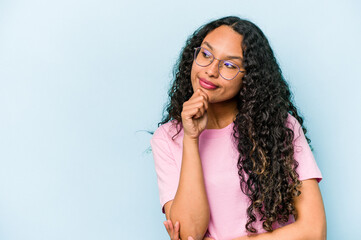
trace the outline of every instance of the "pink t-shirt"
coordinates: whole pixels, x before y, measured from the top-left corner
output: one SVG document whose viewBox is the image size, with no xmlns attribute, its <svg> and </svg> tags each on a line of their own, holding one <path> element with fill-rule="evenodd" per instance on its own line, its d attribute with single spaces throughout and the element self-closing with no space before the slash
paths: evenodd
<svg viewBox="0 0 361 240">
<path fill-rule="evenodd" d="M 234 123 L 231 124 L 221 129 L 205 129 L 201 134 L 199 138 L 199 151 L 202 164 L 206 190 L 210 208 L 210 220 L 208 228 L 207 235 L 217 240 L 226 240 L 236 238 L 247 234 L 245 227 L 247 220 L 247 215 L 246 210 L 249 204 L 249 198 L 240 190 L 240 182 L 237 165 L 239 153 L 235 146 L 232 134 Z M 172 141 L 172 136 L 177 132 L 173 124 L 169 122 L 157 128 L 151 140 L 152 149 L 158 181 L 161 208 L 164 214 L 164 204 L 174 199 L 177 190 L 180 174 L 182 158 L 183 130 Z M 293 130 L 295 135 L 294 140 L 295 151 L 294 156 L 299 164 L 297 171 L 299 175 L 299 180 L 303 180 L 314 178 L 320 181 L 322 176 L 299 123 L 294 117 L 289 114 L 287 126 Z M 253 225 L 257 229 L 259 233 L 265 232 L 260 221 Z M 292 216 L 287 224 L 294 221 Z M 274 228 L 282 227 L 275 223 Z"/>
</svg>

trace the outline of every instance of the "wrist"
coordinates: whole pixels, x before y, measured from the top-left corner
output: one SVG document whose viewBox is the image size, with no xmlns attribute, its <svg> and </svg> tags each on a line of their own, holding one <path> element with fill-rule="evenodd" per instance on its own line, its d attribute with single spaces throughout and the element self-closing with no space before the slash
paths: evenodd
<svg viewBox="0 0 361 240">
<path fill-rule="evenodd" d="M 199 141 L 199 137 L 196 137 L 190 136 L 186 134 L 184 134 L 183 141 L 183 143 L 194 143 L 198 144 Z"/>
</svg>

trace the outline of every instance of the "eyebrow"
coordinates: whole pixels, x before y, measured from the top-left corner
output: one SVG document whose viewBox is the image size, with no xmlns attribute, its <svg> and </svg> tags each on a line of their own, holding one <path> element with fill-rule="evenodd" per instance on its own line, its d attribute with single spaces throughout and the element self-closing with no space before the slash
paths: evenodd
<svg viewBox="0 0 361 240">
<path fill-rule="evenodd" d="M 243 60 L 243 58 L 239 56 L 226 56 L 226 58 L 231 59 L 236 59 Z M 212 51 L 214 50 L 212 46 L 206 41 L 201 44 L 203 44 L 207 45 Z"/>
</svg>

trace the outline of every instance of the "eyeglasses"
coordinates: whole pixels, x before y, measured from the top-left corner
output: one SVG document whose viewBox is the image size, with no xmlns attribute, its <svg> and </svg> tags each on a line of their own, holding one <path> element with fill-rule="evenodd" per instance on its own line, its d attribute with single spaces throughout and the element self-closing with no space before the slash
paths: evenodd
<svg viewBox="0 0 361 240">
<path fill-rule="evenodd" d="M 218 69 L 219 73 L 223 78 L 227 80 L 231 80 L 235 78 L 238 74 L 240 72 L 245 72 L 244 70 L 240 70 L 240 69 L 237 65 L 230 61 L 226 60 L 221 60 L 217 58 L 215 58 L 213 54 L 204 48 L 202 47 L 197 47 L 196 49 L 195 47 L 194 59 L 197 65 L 204 67 L 205 67 L 211 64 L 214 60 L 215 59 L 219 60 Z"/>
</svg>

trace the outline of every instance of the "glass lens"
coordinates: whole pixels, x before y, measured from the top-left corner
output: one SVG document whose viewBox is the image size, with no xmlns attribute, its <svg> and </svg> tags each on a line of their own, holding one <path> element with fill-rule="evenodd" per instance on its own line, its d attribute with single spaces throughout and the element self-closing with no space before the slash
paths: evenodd
<svg viewBox="0 0 361 240">
<path fill-rule="evenodd" d="M 219 70 L 221 75 L 226 79 L 232 79 L 237 75 L 239 71 L 239 67 L 235 64 L 233 62 L 227 61 L 222 60 L 221 62 L 220 60 Z"/>
<path fill-rule="evenodd" d="M 196 53 L 196 57 L 195 59 L 197 64 L 201 66 L 208 66 L 213 60 L 213 56 L 210 52 L 203 48 L 197 48 Z"/>
<path fill-rule="evenodd" d="M 224 78 L 228 80 L 230 80 L 236 77 L 236 76 L 240 70 L 238 66 L 239 65 L 237 65 L 231 61 L 227 60 L 219 60 L 219 74 Z M 209 65 L 213 62 L 214 58 L 213 54 L 204 48 L 200 47 L 199 47 L 195 49 L 195 54 L 194 58 L 197 64 L 201 66 L 205 67 Z"/>
</svg>

